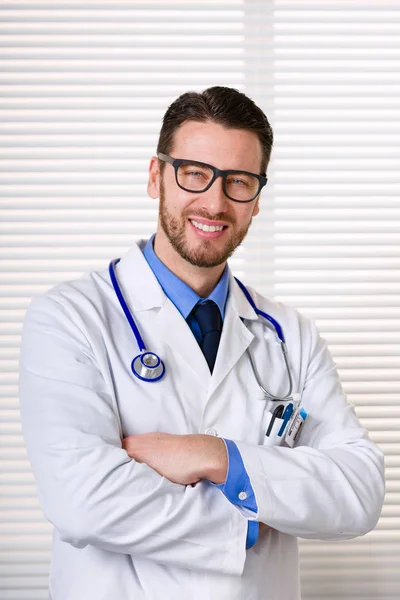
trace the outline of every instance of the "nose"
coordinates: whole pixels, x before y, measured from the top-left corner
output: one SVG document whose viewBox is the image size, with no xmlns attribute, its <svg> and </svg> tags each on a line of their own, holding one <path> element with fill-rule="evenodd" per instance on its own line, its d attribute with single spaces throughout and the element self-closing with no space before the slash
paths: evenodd
<svg viewBox="0 0 400 600">
<path fill-rule="evenodd" d="M 209 189 L 201 194 L 204 205 L 208 210 L 211 213 L 215 214 L 227 212 L 229 206 L 230 200 L 225 194 L 223 188 L 223 180 L 222 176 L 218 176 L 213 183 Z"/>
</svg>

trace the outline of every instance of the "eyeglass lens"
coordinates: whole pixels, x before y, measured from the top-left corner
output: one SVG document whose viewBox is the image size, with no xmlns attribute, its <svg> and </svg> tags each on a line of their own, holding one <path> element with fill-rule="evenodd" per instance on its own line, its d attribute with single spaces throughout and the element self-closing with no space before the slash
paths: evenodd
<svg viewBox="0 0 400 600">
<path fill-rule="evenodd" d="M 214 174 L 212 169 L 201 165 L 189 163 L 182 163 L 177 170 L 177 176 L 179 185 L 189 191 L 196 192 L 201 192 L 206 188 L 212 179 Z M 259 180 L 254 176 L 243 173 L 230 174 L 226 178 L 226 193 L 233 199 L 240 201 L 246 201 L 256 196 L 259 188 Z"/>
</svg>

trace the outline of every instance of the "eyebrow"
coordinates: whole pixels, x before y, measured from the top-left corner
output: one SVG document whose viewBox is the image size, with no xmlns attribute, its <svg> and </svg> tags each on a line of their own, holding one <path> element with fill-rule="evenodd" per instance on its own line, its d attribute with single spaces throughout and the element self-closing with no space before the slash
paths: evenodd
<svg viewBox="0 0 400 600">
<path fill-rule="evenodd" d="M 221 169 L 210 163 L 193 159 L 180 158 L 176 160 L 183 160 L 183 161 L 206 166 L 211 166 L 220 170 L 221 171 L 235 171 L 239 173 L 247 173 L 259 176 L 260 175 L 264 175 L 244 168 L 236 169 L 231 168 Z"/>
</svg>

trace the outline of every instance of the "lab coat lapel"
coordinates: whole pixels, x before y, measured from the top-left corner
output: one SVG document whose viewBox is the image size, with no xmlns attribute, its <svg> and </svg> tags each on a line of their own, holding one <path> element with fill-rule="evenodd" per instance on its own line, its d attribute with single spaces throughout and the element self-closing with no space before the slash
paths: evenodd
<svg viewBox="0 0 400 600">
<path fill-rule="evenodd" d="M 163 342 L 169 346 L 174 357 L 174 369 L 189 369 L 194 375 L 198 383 L 207 390 L 211 379 L 211 374 L 208 365 L 201 349 L 188 324 L 171 301 L 167 300 L 160 310 L 155 320 L 158 334 Z"/>
<path fill-rule="evenodd" d="M 143 254 L 143 249 L 147 240 L 141 240 L 133 244 L 129 251 L 124 255 L 116 266 L 116 273 L 120 287 L 130 309 L 135 311 L 148 310 L 153 308 L 160 307 L 166 302 L 167 298 L 145 258 Z"/>
<path fill-rule="evenodd" d="M 118 281 L 131 312 L 139 312 L 159 308 L 155 320 L 156 332 L 159 339 L 170 347 L 173 357 L 177 356 L 175 365 L 166 365 L 166 370 L 170 367 L 176 369 L 182 368 L 191 370 L 202 387 L 208 388 L 211 376 L 206 360 L 194 336 L 187 323 L 175 306 L 167 297 L 158 282 L 153 272 L 142 253 L 146 241 L 142 240 L 133 245 L 127 253 L 116 266 Z M 145 332 L 143 332 L 144 344 L 148 343 Z"/>
<path fill-rule="evenodd" d="M 257 320 L 258 316 L 247 300 L 239 286 L 236 282 L 231 272 L 229 270 L 229 294 L 226 307 L 221 339 L 209 389 L 209 397 L 213 393 L 239 360 L 246 350 L 254 338 L 254 335 L 243 322 L 242 319 Z"/>
</svg>

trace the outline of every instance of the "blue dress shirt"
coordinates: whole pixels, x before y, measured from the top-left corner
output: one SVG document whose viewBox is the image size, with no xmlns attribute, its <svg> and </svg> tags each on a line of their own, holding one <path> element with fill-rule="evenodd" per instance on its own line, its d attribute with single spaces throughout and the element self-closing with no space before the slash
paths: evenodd
<svg viewBox="0 0 400 600">
<path fill-rule="evenodd" d="M 207 298 L 202 298 L 163 264 L 154 252 L 153 245 L 154 233 L 144 248 L 143 253 L 148 263 L 167 297 L 171 300 L 187 322 L 196 339 L 200 343 L 202 338 L 200 328 L 196 318 L 192 313 L 194 306 L 207 300 L 213 300 L 218 306 L 221 312 L 222 322 L 224 319 L 226 302 L 229 290 L 229 283 L 228 268 L 227 265 L 217 285 Z M 228 467 L 226 481 L 221 484 L 210 483 L 220 489 L 231 503 L 256 512 L 258 509 L 254 493 L 238 447 L 233 440 L 222 438 L 226 446 L 228 458 Z M 251 548 L 258 540 L 259 524 L 255 521 L 248 521 L 248 529 L 246 543 L 246 549 Z M 245 492 L 245 499 L 241 500 L 239 496 L 239 492 Z"/>
</svg>

